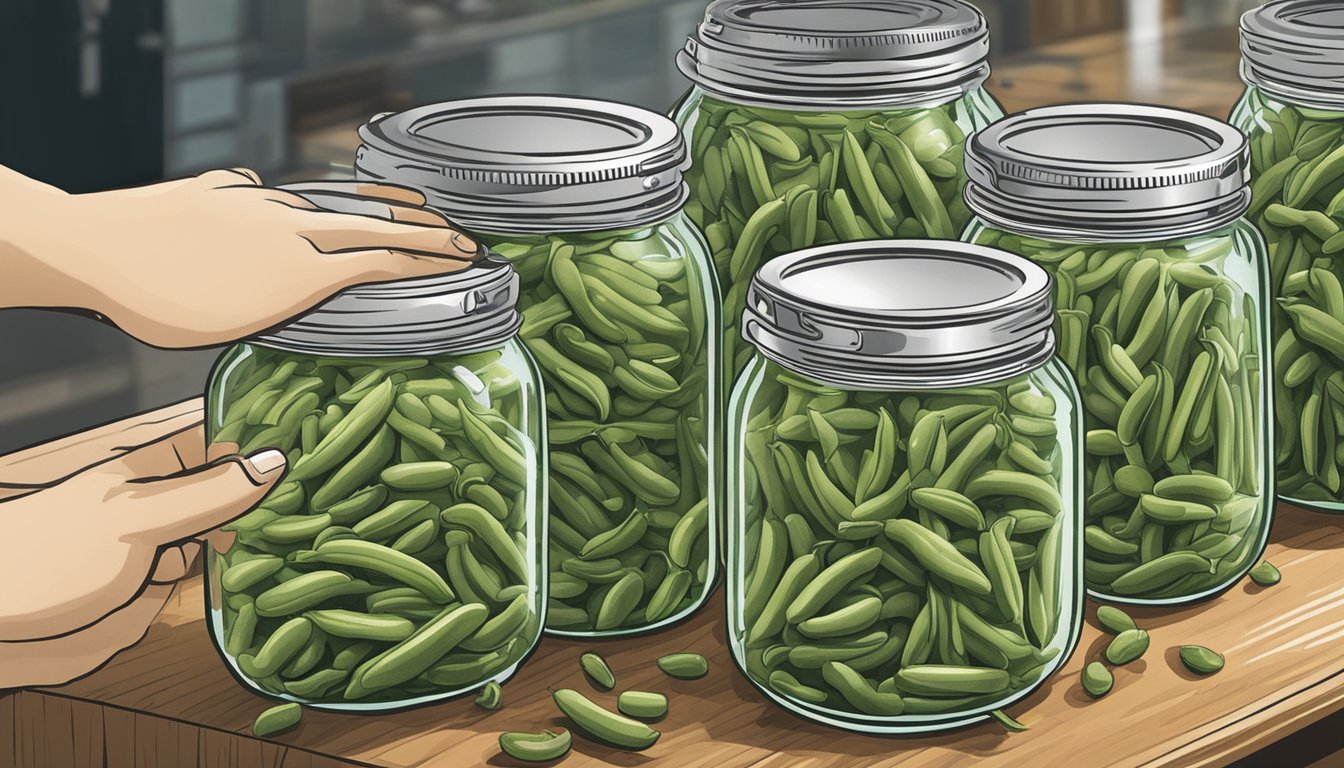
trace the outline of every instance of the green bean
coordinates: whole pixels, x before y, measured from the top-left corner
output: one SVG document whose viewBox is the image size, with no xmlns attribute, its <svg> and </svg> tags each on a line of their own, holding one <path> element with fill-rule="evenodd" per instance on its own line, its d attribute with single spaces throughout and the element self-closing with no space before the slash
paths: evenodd
<svg viewBox="0 0 1344 768">
<path fill-rule="evenodd" d="M 268 737 L 290 730 L 298 725 L 302 716 L 302 708 L 300 704 L 292 702 L 271 707 L 259 714 L 253 723 L 252 730 L 257 737 Z"/>
<path fill-rule="evenodd" d="M 571 747 L 572 737 L 569 731 L 563 731 L 558 734 L 548 729 L 536 734 L 513 732 L 501 733 L 499 737 L 500 748 L 508 756 L 521 761 L 530 762 L 548 762 L 558 760 L 566 755 Z"/>
<path fill-rule="evenodd" d="M 1109 644 L 1105 653 L 1107 661 L 1115 665 L 1124 665 L 1141 657 L 1149 647 L 1149 636 L 1143 629 L 1128 629 L 1118 634 Z"/>
<path fill-rule="evenodd" d="M 614 675 L 605 661 L 598 654 L 589 652 L 581 655 L 580 664 L 583 670 L 596 687 L 602 690 L 611 690 L 615 685 L 616 681 Z"/>
<path fill-rule="evenodd" d="M 1102 627 L 1113 634 L 1118 634 L 1137 627 L 1133 619 L 1122 610 L 1113 606 L 1099 606 L 1097 610 L 1097 618 Z"/>
<path fill-rule="evenodd" d="M 697 679 L 705 676 L 708 671 L 708 665 L 706 660 L 702 655 L 694 653 L 677 653 L 661 656 L 656 661 L 658 668 L 668 675 L 680 679 Z"/>
<path fill-rule="evenodd" d="M 1211 233 L 1169 243 L 1053 243 L 980 227 L 966 233 L 975 242 L 992 243 L 1037 261 L 1054 276 L 1059 343 L 1082 391 L 1087 432 L 1084 457 L 1085 583 L 1097 595 L 1156 601 L 1187 599 L 1233 583 L 1252 565 L 1268 529 L 1268 482 L 1261 417 L 1267 395 L 1258 370 L 1267 312 L 1256 285 L 1260 256 L 1253 233 L 1246 224 L 1234 224 Z M 1217 532 L 1228 538 L 1203 542 L 1205 554 L 1214 543 L 1226 551 L 1208 558 L 1176 536 L 1180 525 L 1228 517 L 1246 504 L 1250 512 Z M 1201 557 L 1202 568 L 1179 556 L 1183 553 Z"/>
<path fill-rule="evenodd" d="M 487 710 L 495 710 L 500 709 L 503 705 L 503 698 L 502 689 L 498 682 L 490 681 L 485 686 L 480 694 L 474 701 L 475 705 Z"/>
<path fill-rule="evenodd" d="M 657 731 L 638 721 L 604 709 L 573 689 L 559 689 L 552 692 L 552 698 L 559 709 L 581 730 L 598 741 L 627 750 L 639 751 L 649 748 L 657 741 L 661 734 Z"/>
<path fill-rule="evenodd" d="M 1179 651 L 1179 657 L 1183 665 L 1192 672 L 1201 675 L 1209 675 L 1220 671 L 1224 665 L 1224 656 L 1205 647 L 1197 645 L 1181 645 Z"/>
<path fill-rule="evenodd" d="M 664 717 L 668 710 L 668 701 L 666 696 L 659 693 L 636 691 L 623 691 L 618 698 L 618 709 L 621 713 L 633 718 L 649 721 L 655 721 Z"/>
<path fill-rule="evenodd" d="M 484 605 L 473 603 L 454 607 L 448 607 L 406 639 L 364 662 L 354 670 L 344 694 L 345 699 L 358 699 L 379 691 L 407 682 L 421 674 L 446 653 L 471 634 L 485 621 L 489 611 Z"/>
<path fill-rule="evenodd" d="M 1263 561 L 1249 571 L 1250 578 L 1258 585 L 1264 587 L 1272 586 L 1278 584 L 1281 579 L 1280 571 L 1271 563 L 1267 561 Z"/>
<path fill-rule="evenodd" d="M 1069 628 L 1077 594 L 1064 592 L 1071 555 L 1067 549 L 1074 487 L 1065 445 L 1075 414 L 1058 391 L 1029 376 L 966 390 L 903 392 L 843 391 L 790 373 L 773 363 L 754 363 L 739 391 L 754 394 L 737 406 L 749 426 L 741 446 L 744 509 L 738 560 L 729 563 L 730 632 L 741 664 L 756 683 L 776 697 L 842 714 L 900 717 L 910 714 L 943 714 L 1005 702 L 1031 689 L 1056 662 L 1050 643 Z M 998 686 L 991 694 L 915 694 L 898 687 L 900 671 L 925 666 L 990 670 Z"/>
<path fill-rule="evenodd" d="M 238 386 L 212 387 L 211 440 L 227 436 L 239 444 L 271 439 L 293 447 L 290 475 L 251 513 L 229 525 L 236 538 L 228 553 L 213 555 L 208 568 L 221 593 L 222 648 L 259 688 L 319 704 L 358 699 L 383 704 L 478 687 L 517 665 L 540 633 L 540 595 L 532 589 L 541 542 L 529 539 L 538 500 L 524 431 L 528 428 L 516 372 L 506 363 L 519 347 L 435 359 L 345 359 L 305 356 L 268 348 L 242 346 L 259 364 L 253 370 L 226 355 L 220 366 L 238 365 Z M 467 631 L 466 638 L 415 654 L 418 639 L 447 611 L 457 610 L 483 583 L 488 592 L 454 631 Z M 448 533 L 468 535 L 457 551 L 459 563 L 470 559 L 474 568 L 449 576 Z M 455 509 L 449 518 L 460 523 L 459 505 L 471 507 L 469 526 L 441 528 L 441 509 Z M 395 662 L 426 667 L 405 679 L 385 671 L 389 652 Z M 474 518 L 478 509 L 493 522 L 489 527 Z M 446 650 L 455 662 L 438 661 Z"/>
<path fill-rule="evenodd" d="M 1085 691 L 1094 698 L 1099 698 L 1109 693 L 1113 686 L 1114 682 L 1113 674 L 1100 662 L 1093 661 L 1087 664 L 1082 674 L 1082 684 Z"/>
</svg>

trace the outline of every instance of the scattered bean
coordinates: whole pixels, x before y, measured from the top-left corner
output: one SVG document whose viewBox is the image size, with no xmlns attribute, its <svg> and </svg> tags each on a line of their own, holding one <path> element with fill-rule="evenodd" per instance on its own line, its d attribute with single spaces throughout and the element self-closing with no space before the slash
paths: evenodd
<svg viewBox="0 0 1344 768">
<path fill-rule="evenodd" d="M 1184 666 L 1192 672 L 1202 675 L 1209 675 L 1220 671 L 1225 664 L 1223 656 L 1205 647 L 1197 645 L 1182 645 L 1179 650 L 1179 656 Z"/>
<path fill-rule="evenodd" d="M 275 735 L 289 730 L 295 727 L 300 723 L 302 716 L 302 706 L 297 703 L 291 702 L 269 708 L 257 716 L 253 725 L 253 734 L 259 737 L 265 737 Z"/>
</svg>

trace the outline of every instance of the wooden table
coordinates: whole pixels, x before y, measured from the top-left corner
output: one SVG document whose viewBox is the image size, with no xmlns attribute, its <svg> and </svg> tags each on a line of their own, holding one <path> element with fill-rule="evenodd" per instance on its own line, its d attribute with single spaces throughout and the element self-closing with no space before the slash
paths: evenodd
<svg viewBox="0 0 1344 768">
<path fill-rule="evenodd" d="M 696 616 L 678 627 L 639 639 L 599 642 L 546 639 L 518 676 L 505 686 L 506 707 L 489 714 L 465 699 L 389 716 L 355 716 L 309 711 L 298 729 L 267 740 L 251 735 L 250 722 L 269 702 L 241 687 L 226 670 L 207 636 L 200 577 L 185 582 L 141 641 L 84 679 L 57 688 L 17 692 L 0 698 L 0 764 L 26 768 L 88 766 L 320 768 L 326 766 L 513 766 L 498 750 L 498 732 L 568 726 L 549 700 L 548 688 L 572 687 L 591 692 L 577 665 L 580 652 L 598 650 L 616 673 L 619 688 L 666 691 L 672 703 L 660 742 L 644 753 L 623 752 L 578 737 L 564 765 L 713 767 L 850 766 L 954 767 L 959 766 L 1213 766 L 1227 763 L 1287 737 L 1344 706 L 1344 518 L 1281 506 L 1267 557 L 1283 570 L 1283 583 L 1265 590 L 1246 581 L 1210 603 L 1180 610 L 1132 612 L 1153 639 L 1145 658 L 1117 670 L 1115 690 L 1097 702 L 1080 689 L 1079 670 L 1103 651 L 1107 640 L 1095 626 L 1092 605 L 1079 649 L 1061 672 L 1009 712 L 1031 728 L 1016 734 L 990 723 L 926 738 L 862 737 L 808 723 L 767 702 L 734 668 L 725 644 L 722 589 Z M 192 401 L 0 458 L 0 482 L 43 482 L 131 443 L 199 418 L 199 401 Z M 712 674 L 700 681 L 673 681 L 654 668 L 657 655 L 691 650 L 708 656 Z M 1227 655 L 1227 667 L 1210 678 L 1196 679 L 1180 666 L 1175 650 L 1182 643 L 1201 643 Z M 593 694 L 610 705 L 615 695 Z"/>
</svg>

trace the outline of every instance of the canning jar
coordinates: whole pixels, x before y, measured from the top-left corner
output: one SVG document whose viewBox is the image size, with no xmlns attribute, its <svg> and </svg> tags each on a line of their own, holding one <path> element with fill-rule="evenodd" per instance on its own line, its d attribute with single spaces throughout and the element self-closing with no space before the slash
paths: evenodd
<svg viewBox="0 0 1344 768">
<path fill-rule="evenodd" d="M 678 67 L 695 84 L 674 111 L 691 149 L 689 217 L 706 236 L 724 298 L 725 375 L 730 384 L 752 353 L 736 334 L 751 277 L 759 265 L 780 254 L 816 245 L 879 238 L 956 238 L 969 217 L 962 200 L 964 138 L 1003 114 L 981 85 L 988 75 L 988 26 L 978 9 L 957 0 L 715 0 L 677 57 Z"/>
<path fill-rule="evenodd" d="M 1248 88 L 1230 118 L 1249 138 L 1253 181 L 1250 217 L 1268 240 L 1274 372 L 1277 495 L 1297 504 L 1324 511 L 1344 512 L 1344 488 L 1341 484 L 1344 450 L 1336 445 L 1344 429 L 1344 278 L 1339 256 L 1344 255 L 1344 5 L 1318 0 L 1274 2 L 1247 13 L 1242 20 L 1242 72 Z"/>
<path fill-rule="evenodd" d="M 489 261 L 453 275 L 352 287 L 296 321 L 226 350 L 210 375 L 206 423 L 210 442 L 236 444 L 245 454 L 268 446 L 286 452 L 288 473 L 255 510 L 226 526 L 233 544 L 209 557 L 207 600 L 213 639 L 237 676 L 265 694 L 330 709 L 381 711 L 454 696 L 511 676 L 540 639 L 545 608 L 545 445 L 539 379 L 529 355 L 518 341 L 517 276 L 505 261 Z M 358 203 L 307 191 L 303 194 L 323 208 L 359 212 Z"/>
<path fill-rule="evenodd" d="M 755 351 L 732 394 L 729 417 L 732 465 L 728 573 L 728 634 L 735 659 L 756 686 L 785 707 L 817 722 L 870 733 L 920 732 L 965 725 L 1029 694 L 1066 659 L 1079 638 L 1083 594 L 1080 553 L 1080 407 L 1073 381 L 1056 358 L 1048 277 L 1042 269 L 1018 257 L 980 246 L 923 240 L 831 245 L 784 255 L 763 266 L 751 283 L 742 334 Z"/>
<path fill-rule="evenodd" d="M 964 239 L 1027 256 L 1053 276 L 1060 355 L 1077 378 L 1085 410 L 1086 582 L 1094 597 L 1119 602 L 1166 604 L 1204 599 L 1230 586 L 1255 564 L 1270 529 L 1273 492 L 1268 466 L 1266 268 L 1263 240 L 1243 216 L 1249 199 L 1245 140 L 1222 121 L 1176 110 L 1138 105 L 1087 104 L 1037 109 L 1007 118 L 975 136 L 967 147 L 968 203 L 977 216 Z"/>
<path fill-rule="evenodd" d="M 717 472 L 720 409 L 718 293 L 701 238 L 684 218 L 686 152 L 676 126 L 664 116 L 626 105 L 586 99 L 526 96 L 488 98 L 432 105 L 376 119 L 363 127 L 356 169 L 361 178 L 387 180 L 423 190 L 432 205 L 514 263 L 521 280 L 522 339 L 539 362 L 545 384 L 550 440 L 550 601 L 547 630 L 557 635 L 618 636 L 663 627 L 686 616 L 704 602 L 717 574 Z"/>
</svg>

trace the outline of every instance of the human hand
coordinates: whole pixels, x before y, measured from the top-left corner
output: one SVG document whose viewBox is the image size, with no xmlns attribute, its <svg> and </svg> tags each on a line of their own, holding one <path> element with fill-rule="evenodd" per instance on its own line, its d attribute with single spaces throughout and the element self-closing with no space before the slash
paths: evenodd
<svg viewBox="0 0 1344 768">
<path fill-rule="evenodd" d="M 134 447 L 51 485 L 0 503 L 0 630 L 0 688 L 61 684 L 96 669 L 118 652 L 139 640 L 168 598 L 176 581 L 187 574 L 200 548 L 197 538 L 250 511 L 284 473 L 284 456 L 270 449 L 246 458 L 230 454 L 231 446 L 212 446 L 207 456 L 203 426 L 196 425 L 145 445 Z"/>
<path fill-rule="evenodd" d="M 84 309 L 109 320 L 127 333 L 153 346 L 177 348 L 209 346 L 233 341 L 281 324 L 348 286 L 459 271 L 478 258 L 478 244 L 453 229 L 441 215 L 420 207 L 426 202 L 419 192 L 382 184 L 322 182 L 321 187 L 364 198 L 368 216 L 323 211 L 296 193 L 261 187 L 257 175 L 242 169 L 211 171 L 192 178 L 103 193 L 70 195 L 7 172 L 0 172 L 0 206 L 11 212 L 0 235 L 0 259 L 7 277 L 0 289 L 0 305 Z"/>
</svg>

